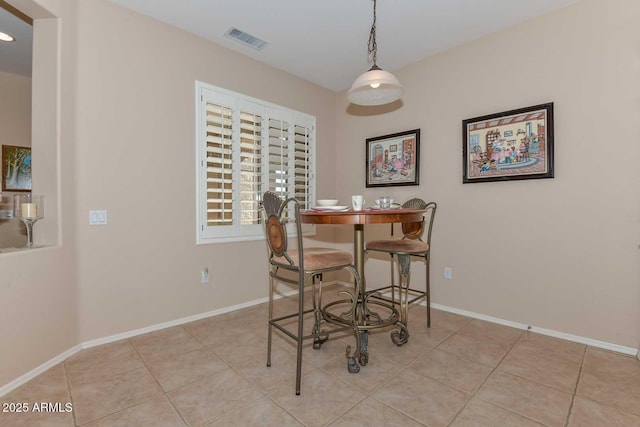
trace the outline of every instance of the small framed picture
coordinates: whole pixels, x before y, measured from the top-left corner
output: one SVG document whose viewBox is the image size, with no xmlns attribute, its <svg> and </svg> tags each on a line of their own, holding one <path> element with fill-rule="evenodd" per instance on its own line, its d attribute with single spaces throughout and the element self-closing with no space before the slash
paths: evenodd
<svg viewBox="0 0 640 427">
<path fill-rule="evenodd" d="M 2 145 L 2 191 L 19 192 L 29 192 L 32 188 L 31 161 L 31 148 L 18 146 Z"/>
<path fill-rule="evenodd" d="M 548 178 L 554 178 L 554 163 L 553 102 L 519 109 L 463 120 L 463 183 Z"/>
<path fill-rule="evenodd" d="M 420 145 L 420 129 L 413 130 L 366 139 L 366 187 L 402 186 L 419 184 Z"/>
</svg>

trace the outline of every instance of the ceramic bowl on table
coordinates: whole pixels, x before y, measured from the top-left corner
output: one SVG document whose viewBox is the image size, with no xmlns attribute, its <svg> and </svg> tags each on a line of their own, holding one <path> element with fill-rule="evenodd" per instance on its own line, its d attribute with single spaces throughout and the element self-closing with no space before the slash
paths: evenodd
<svg viewBox="0 0 640 427">
<path fill-rule="evenodd" d="M 336 199 L 320 199 L 316 201 L 316 205 L 322 207 L 332 206 L 336 206 L 338 204 L 338 200 Z"/>
</svg>

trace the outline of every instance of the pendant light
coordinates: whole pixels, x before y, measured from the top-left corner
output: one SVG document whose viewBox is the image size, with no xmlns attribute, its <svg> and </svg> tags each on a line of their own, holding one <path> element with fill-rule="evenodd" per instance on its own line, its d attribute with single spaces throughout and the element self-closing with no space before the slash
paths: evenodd
<svg viewBox="0 0 640 427">
<path fill-rule="evenodd" d="M 356 79 L 348 93 L 348 98 L 351 103 L 355 104 L 368 106 L 383 105 L 397 100 L 403 95 L 404 91 L 403 87 L 395 76 L 389 72 L 383 70 L 377 66 L 376 19 L 376 0 L 373 0 L 373 22 L 370 33 L 368 44 L 368 53 L 371 57 L 374 65 L 366 72 L 362 74 Z"/>
</svg>

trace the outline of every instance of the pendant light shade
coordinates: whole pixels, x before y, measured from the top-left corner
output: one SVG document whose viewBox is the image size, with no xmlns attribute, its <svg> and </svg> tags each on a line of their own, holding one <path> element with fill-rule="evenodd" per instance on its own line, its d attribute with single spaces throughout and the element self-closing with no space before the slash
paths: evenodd
<svg viewBox="0 0 640 427">
<path fill-rule="evenodd" d="M 383 70 L 375 66 L 368 71 L 362 74 L 356 79 L 348 93 L 348 97 L 349 101 L 355 104 L 368 106 L 383 105 L 398 100 L 403 95 L 404 91 L 403 87 L 395 76 L 389 72 Z"/>
<path fill-rule="evenodd" d="M 403 95 L 404 91 L 403 87 L 395 76 L 389 72 L 383 70 L 377 66 L 376 19 L 376 0 L 373 0 L 374 5 L 373 10 L 373 22 L 370 33 L 368 45 L 368 52 L 373 61 L 373 66 L 366 72 L 362 74 L 356 79 L 348 93 L 348 98 L 351 103 L 355 104 L 368 106 L 383 105 L 398 100 Z"/>
</svg>

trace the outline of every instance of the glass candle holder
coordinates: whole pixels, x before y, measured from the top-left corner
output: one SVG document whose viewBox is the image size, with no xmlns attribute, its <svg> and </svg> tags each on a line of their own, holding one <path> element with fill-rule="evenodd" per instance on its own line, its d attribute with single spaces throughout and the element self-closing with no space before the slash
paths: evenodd
<svg viewBox="0 0 640 427">
<path fill-rule="evenodd" d="M 388 196 L 383 196 L 379 198 L 379 204 L 381 209 L 389 209 L 391 206 L 391 198 Z"/>
<path fill-rule="evenodd" d="M 27 242 L 26 247 L 31 248 L 33 247 L 33 224 L 44 217 L 44 196 L 27 193 L 25 194 L 19 194 L 14 196 L 14 217 L 18 217 L 24 222 L 27 229 Z"/>
</svg>

